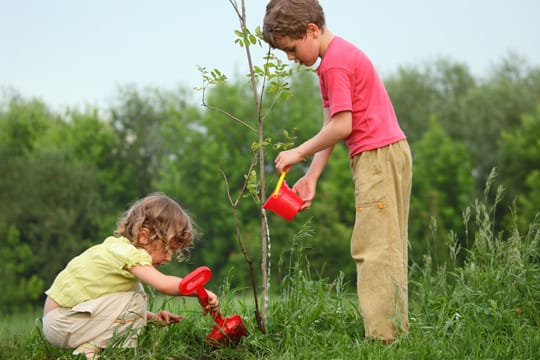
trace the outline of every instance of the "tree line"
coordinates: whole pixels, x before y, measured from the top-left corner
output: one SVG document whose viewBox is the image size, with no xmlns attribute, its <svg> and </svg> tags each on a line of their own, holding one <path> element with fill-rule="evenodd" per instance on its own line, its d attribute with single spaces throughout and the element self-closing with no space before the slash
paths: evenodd
<svg viewBox="0 0 540 360">
<path fill-rule="evenodd" d="M 248 287 L 247 267 L 236 240 L 236 228 L 226 193 L 240 188 L 250 164 L 257 137 L 219 112 L 199 106 L 197 94 L 187 89 L 167 90 L 126 86 L 119 89 L 109 108 L 69 108 L 56 112 L 39 99 L 23 97 L 14 90 L 4 88 L 0 102 L 0 259 L 4 290 L 0 295 L 0 305 L 9 312 L 36 305 L 58 271 L 84 248 L 100 242 L 114 230 L 116 219 L 132 202 L 153 191 L 162 191 L 176 199 L 192 216 L 200 235 L 188 263 L 167 265 L 169 271 L 181 274 L 203 264 L 213 268 L 217 279 L 229 278 L 233 286 Z M 498 223 L 517 222 L 524 232 L 540 210 L 540 67 L 530 65 L 521 57 L 509 54 L 483 78 L 473 76 L 466 65 L 442 59 L 423 65 L 403 67 L 383 78 L 413 152 L 413 188 L 409 226 L 410 260 L 421 264 L 424 255 L 430 254 L 438 265 L 448 261 L 448 246 L 456 237 L 461 247 L 470 248 L 473 237 L 463 210 L 483 193 L 484 185 L 495 167 L 497 174 L 496 181 L 505 188 L 504 206 L 497 212 Z M 349 254 L 349 239 L 355 213 L 353 190 L 346 148 L 341 145 L 336 148 L 322 177 L 311 210 L 301 213 L 290 223 L 270 213 L 272 282 L 280 279 L 280 266 L 296 245 L 302 247 L 314 275 L 333 278 L 343 271 L 346 279 L 354 283 L 354 265 Z M 290 80 L 291 96 L 274 104 L 265 121 L 265 134 L 271 143 L 300 143 L 320 129 L 322 113 L 316 76 L 310 72 L 298 72 Z M 205 101 L 248 122 L 257 120 L 247 81 L 240 78 L 209 89 Z M 259 211 L 263 200 L 255 197 L 239 203 L 240 227 L 248 251 L 255 262 L 260 261 Z M 302 175 L 305 163 L 292 168 L 286 178 L 291 184 Z M 266 173 L 272 187 L 278 176 L 271 166 Z M 270 165 L 277 152 L 269 145 L 266 155 Z"/>
</svg>

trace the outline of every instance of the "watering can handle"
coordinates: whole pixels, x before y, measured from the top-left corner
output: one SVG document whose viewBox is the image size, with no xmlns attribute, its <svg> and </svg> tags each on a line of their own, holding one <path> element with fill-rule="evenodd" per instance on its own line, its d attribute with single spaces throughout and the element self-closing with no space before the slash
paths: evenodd
<svg viewBox="0 0 540 360">
<path fill-rule="evenodd" d="M 282 171 L 279 178 L 272 196 L 275 198 L 277 198 L 279 194 L 279 191 L 281 187 L 283 182 L 284 182 L 285 174 L 286 176 L 286 171 Z"/>
<path fill-rule="evenodd" d="M 206 266 L 201 266 L 193 271 L 182 279 L 178 286 L 180 295 L 188 296 L 197 295 L 197 296 L 202 307 L 206 309 L 209 304 L 208 300 L 209 296 L 204 286 L 210 279 L 212 275 L 212 271 Z M 220 311 L 216 309 L 210 310 L 210 312 L 213 319 L 221 325 L 223 321 Z"/>
<path fill-rule="evenodd" d="M 204 287 L 205 284 L 211 279 L 212 273 L 210 269 L 205 266 L 201 266 L 193 271 L 185 277 L 182 280 L 179 285 L 179 294 L 186 296 L 197 295 L 201 303 L 201 305 L 205 307 L 208 306 L 208 294 Z"/>
</svg>

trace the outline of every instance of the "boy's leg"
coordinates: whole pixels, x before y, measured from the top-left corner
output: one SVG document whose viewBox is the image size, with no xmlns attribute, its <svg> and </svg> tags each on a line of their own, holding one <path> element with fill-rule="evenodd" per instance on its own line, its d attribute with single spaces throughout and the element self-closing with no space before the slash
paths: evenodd
<svg viewBox="0 0 540 360">
<path fill-rule="evenodd" d="M 357 287 L 359 302 L 365 326 L 366 337 L 392 341 L 396 336 L 398 331 L 408 332 L 407 273 L 407 227 L 411 185 L 411 160 L 409 147 L 405 140 L 386 147 L 362 153 L 352 159 L 351 164 L 355 189 L 356 218 L 351 241 L 351 254 L 357 265 Z"/>
</svg>

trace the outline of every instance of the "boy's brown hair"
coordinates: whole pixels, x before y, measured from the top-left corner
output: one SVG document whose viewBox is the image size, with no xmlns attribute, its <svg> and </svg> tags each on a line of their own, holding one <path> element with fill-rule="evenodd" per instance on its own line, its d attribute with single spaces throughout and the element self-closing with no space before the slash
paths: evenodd
<svg viewBox="0 0 540 360">
<path fill-rule="evenodd" d="M 264 40 L 274 48 L 276 47 L 276 42 L 280 37 L 287 36 L 293 39 L 299 39 L 305 37 L 308 24 L 312 23 L 318 26 L 322 30 L 325 25 L 325 17 L 323 9 L 317 0 L 271 0 L 266 7 L 266 14 L 264 18 L 263 31 Z"/>
<path fill-rule="evenodd" d="M 149 241 L 163 240 L 168 250 L 172 241 L 175 240 L 180 245 L 177 255 L 178 261 L 185 258 L 194 241 L 194 231 L 192 223 L 188 215 L 177 202 L 161 193 L 153 193 L 141 199 L 134 203 L 118 222 L 116 231 L 114 233 L 115 236 L 122 236 L 130 240 L 133 244 L 137 245 L 141 229 L 145 228 L 149 230 Z"/>
</svg>

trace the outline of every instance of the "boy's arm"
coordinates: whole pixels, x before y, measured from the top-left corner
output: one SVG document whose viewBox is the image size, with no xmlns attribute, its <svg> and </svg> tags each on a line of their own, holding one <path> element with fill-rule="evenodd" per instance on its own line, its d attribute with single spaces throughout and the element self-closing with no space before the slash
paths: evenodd
<svg viewBox="0 0 540 360">
<path fill-rule="evenodd" d="M 345 138 L 350 134 L 352 127 L 352 113 L 349 111 L 344 111 L 336 114 L 330 119 L 328 108 L 324 108 L 324 122 L 320 131 L 314 136 L 297 147 L 292 149 L 280 152 L 275 161 L 275 165 L 278 172 L 281 172 L 311 155 L 316 154 L 308 171 L 311 177 L 319 177 L 336 143 Z"/>
<path fill-rule="evenodd" d="M 318 134 L 295 149 L 288 153 L 284 152 L 280 153 L 281 160 L 284 164 L 288 161 L 293 164 L 304 159 L 300 156 L 298 161 L 295 160 L 297 148 L 302 153 L 302 147 L 308 148 L 312 146 L 315 148 L 322 147 L 321 150 L 316 151 L 304 176 L 299 179 L 293 187 L 292 190 L 296 192 L 304 202 L 301 209 L 304 210 L 309 208 L 317 190 L 317 182 L 331 154 L 337 141 L 350 132 L 351 113 L 347 112 L 339 113 L 331 119 L 329 108 L 323 108 L 324 118 L 323 126 L 321 130 Z"/>
<path fill-rule="evenodd" d="M 352 127 L 352 113 L 348 111 L 339 112 L 330 119 L 329 108 L 323 108 L 324 120 L 321 130 L 313 137 L 297 147 L 297 150 L 303 158 L 327 149 L 334 146 L 335 144 L 344 139 L 351 133 Z M 327 160 L 328 156 L 324 159 Z"/>
<path fill-rule="evenodd" d="M 320 151 L 316 152 L 308 169 L 306 172 L 305 177 L 312 179 L 315 181 L 319 178 L 330 156 L 333 151 L 335 143 L 334 144 Z M 328 108 L 323 108 L 324 120 L 323 125 L 323 129 L 331 120 Z"/>
</svg>

